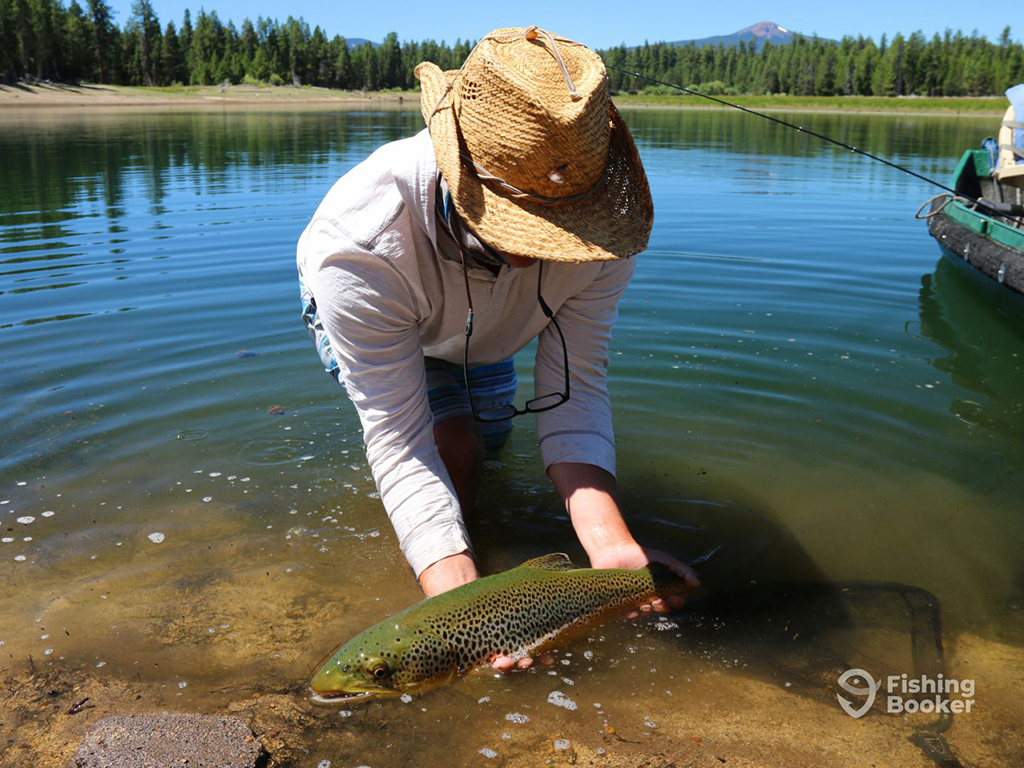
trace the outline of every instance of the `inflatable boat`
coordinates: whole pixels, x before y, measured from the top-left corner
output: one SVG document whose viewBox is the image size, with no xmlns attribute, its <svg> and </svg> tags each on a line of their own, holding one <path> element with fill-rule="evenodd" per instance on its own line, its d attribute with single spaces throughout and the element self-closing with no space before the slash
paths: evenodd
<svg viewBox="0 0 1024 768">
<path fill-rule="evenodd" d="M 927 219 L 930 234 L 937 240 L 945 255 L 963 262 L 1012 290 L 1024 294 L 1024 83 L 1006 91 L 1011 103 L 1001 124 L 998 139 L 985 139 L 981 149 L 965 151 L 954 173 L 951 186 L 956 194 L 944 193 L 928 200 L 918 212 L 919 217 Z"/>
</svg>

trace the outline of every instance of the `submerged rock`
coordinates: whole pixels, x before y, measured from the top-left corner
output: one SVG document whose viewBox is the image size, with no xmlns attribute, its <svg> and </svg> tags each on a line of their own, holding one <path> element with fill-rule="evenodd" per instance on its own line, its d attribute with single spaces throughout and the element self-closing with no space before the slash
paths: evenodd
<svg viewBox="0 0 1024 768">
<path fill-rule="evenodd" d="M 220 768 L 254 768 L 259 765 L 263 752 L 262 746 L 245 723 L 239 717 L 164 713 L 120 715 L 103 718 L 85 734 L 73 762 L 74 768 L 141 768 L 160 765 L 216 766 Z"/>
</svg>

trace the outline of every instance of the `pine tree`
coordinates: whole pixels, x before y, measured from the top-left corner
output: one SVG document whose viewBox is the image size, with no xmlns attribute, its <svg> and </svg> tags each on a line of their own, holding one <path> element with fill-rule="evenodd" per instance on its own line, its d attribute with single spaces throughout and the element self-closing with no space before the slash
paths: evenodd
<svg viewBox="0 0 1024 768">
<path fill-rule="evenodd" d="M 32 25 L 32 11 L 27 0 L 12 0 L 12 5 L 10 18 L 13 34 L 16 40 L 14 49 L 17 60 L 16 68 L 19 78 L 34 73 L 35 49 L 35 34 Z"/>
<path fill-rule="evenodd" d="M 162 46 L 164 79 L 166 84 L 183 83 L 186 78 L 186 74 L 180 39 L 179 38 L 173 21 L 169 21 L 165 29 Z"/>
<path fill-rule="evenodd" d="M 150 0 L 134 0 L 131 15 L 126 26 L 126 32 L 131 34 L 134 39 L 135 57 L 133 64 L 136 81 L 143 85 L 152 86 L 158 83 L 159 73 L 161 38 L 159 21 Z"/>
<path fill-rule="evenodd" d="M 396 32 L 390 32 L 385 38 L 380 48 L 376 51 L 380 62 L 379 66 L 380 88 L 391 88 L 399 85 L 401 68 L 401 49 L 398 42 L 398 38 Z"/>
<path fill-rule="evenodd" d="M 0 79 L 10 82 L 14 81 L 23 74 L 19 46 L 19 40 L 15 23 L 15 0 L 0 0 Z"/>
<path fill-rule="evenodd" d="M 98 83 L 111 83 L 112 67 L 111 53 L 115 28 L 112 20 L 113 12 L 105 0 L 88 0 L 93 34 L 93 56 L 97 65 Z"/>
<path fill-rule="evenodd" d="M 181 30 L 179 37 L 180 47 L 184 65 L 187 69 L 187 61 L 188 53 L 191 47 L 193 34 L 193 27 L 191 21 L 190 11 L 186 8 L 184 12 Z"/>
<path fill-rule="evenodd" d="M 352 73 L 352 67 L 348 41 L 343 37 L 335 38 L 338 42 L 337 51 L 335 62 L 335 80 L 334 84 L 336 87 L 346 89 L 354 87 L 351 83 Z"/>
<path fill-rule="evenodd" d="M 76 82 L 93 77 L 94 65 L 92 43 L 93 35 L 90 23 L 81 5 L 75 0 L 71 0 L 64 22 L 65 58 L 65 70 L 62 75 L 66 79 Z"/>
</svg>

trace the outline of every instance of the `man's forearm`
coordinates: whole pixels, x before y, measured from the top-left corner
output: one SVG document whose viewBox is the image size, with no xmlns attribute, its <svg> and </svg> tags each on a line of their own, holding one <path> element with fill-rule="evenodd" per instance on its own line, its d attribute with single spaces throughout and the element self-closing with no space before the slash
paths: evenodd
<svg viewBox="0 0 1024 768">
<path fill-rule="evenodd" d="M 549 466 L 548 473 L 565 502 L 568 513 L 580 542 L 593 562 L 597 558 L 604 561 L 614 551 L 637 546 L 622 516 L 615 497 L 617 485 L 614 476 L 597 466 L 581 463 L 556 463 Z"/>
</svg>

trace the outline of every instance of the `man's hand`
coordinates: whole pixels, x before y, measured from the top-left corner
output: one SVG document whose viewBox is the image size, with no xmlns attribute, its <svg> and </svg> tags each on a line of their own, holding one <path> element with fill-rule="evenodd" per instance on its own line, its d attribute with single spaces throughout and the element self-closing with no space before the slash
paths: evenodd
<svg viewBox="0 0 1024 768">
<path fill-rule="evenodd" d="M 639 611 L 629 612 L 628 617 L 635 618 L 639 612 L 653 611 L 662 613 L 683 608 L 685 597 L 701 585 L 696 573 L 690 566 L 662 551 L 644 548 L 634 541 L 598 552 L 591 556 L 591 566 L 595 568 L 618 568 L 637 569 L 642 568 L 653 562 L 661 563 L 667 567 L 684 581 L 685 586 L 681 593 L 669 595 L 666 599 L 657 598 L 650 603 L 640 606 Z"/>
<path fill-rule="evenodd" d="M 667 602 L 658 598 L 639 610 L 663 612 L 681 607 L 686 596 L 700 585 L 694 570 L 665 552 L 641 547 L 629 532 L 615 499 L 616 482 L 613 476 L 597 466 L 576 463 L 552 464 L 547 471 L 565 501 L 566 507 L 580 541 L 586 551 L 594 568 L 643 568 L 651 562 L 661 562 L 686 581 L 685 594 L 670 595 Z"/>
</svg>

